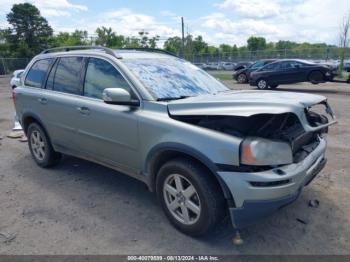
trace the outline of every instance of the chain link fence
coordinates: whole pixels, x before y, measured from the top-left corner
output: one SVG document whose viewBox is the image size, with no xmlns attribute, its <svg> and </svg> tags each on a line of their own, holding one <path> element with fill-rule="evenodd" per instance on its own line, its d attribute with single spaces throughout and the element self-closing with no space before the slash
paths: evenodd
<svg viewBox="0 0 350 262">
<path fill-rule="evenodd" d="M 270 50 L 248 51 L 223 52 L 194 54 L 195 53 L 186 53 L 184 56 L 186 59 L 194 63 L 209 63 L 232 62 L 245 62 L 247 61 L 252 62 L 261 59 L 295 59 L 318 60 L 324 60 L 328 61 L 340 59 L 341 49 L 337 48 L 330 49 L 330 48 L 322 49 L 324 48 L 319 48 L 315 49 L 296 49 Z M 348 48 L 345 52 L 345 59 L 350 59 L 350 51 Z"/>
<path fill-rule="evenodd" d="M 0 75 L 5 75 L 10 74 L 14 71 L 20 69 L 24 69 L 30 61 L 32 59 L 28 58 L 4 58 L 0 57 Z"/>
<path fill-rule="evenodd" d="M 194 54 L 196 53 L 185 53 L 184 58 L 194 63 L 212 63 L 231 62 L 235 63 L 248 61 L 251 62 L 261 59 L 266 59 L 271 58 L 275 59 L 290 58 L 296 58 L 310 60 L 317 60 L 334 61 L 335 63 L 339 63 L 341 49 L 337 48 L 315 48 L 311 49 L 296 49 L 270 50 L 248 51 L 222 52 Z M 0 75 L 11 74 L 15 70 L 20 69 L 24 69 L 31 59 L 29 58 L 6 58 L 0 57 Z M 348 48 L 345 52 L 345 60 L 350 59 L 350 51 Z"/>
</svg>

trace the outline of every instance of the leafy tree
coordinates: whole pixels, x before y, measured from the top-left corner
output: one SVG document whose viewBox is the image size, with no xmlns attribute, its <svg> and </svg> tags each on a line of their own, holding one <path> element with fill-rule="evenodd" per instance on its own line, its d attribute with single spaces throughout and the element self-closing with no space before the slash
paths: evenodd
<svg viewBox="0 0 350 262">
<path fill-rule="evenodd" d="M 41 16 L 40 12 L 34 5 L 27 3 L 21 4 L 14 4 L 9 14 L 7 14 L 7 21 L 12 26 L 4 32 L 6 41 L 10 46 L 13 55 L 23 57 L 29 57 L 34 55 L 41 51 L 49 46 L 49 40 L 53 33 L 52 29 L 45 18 Z"/>
<path fill-rule="evenodd" d="M 144 31 L 140 31 L 139 33 L 140 39 L 139 44 L 140 42 L 140 47 L 145 48 L 156 48 L 157 44 L 158 40 L 159 42 L 159 37 L 158 35 L 150 38 L 148 37 L 149 33 Z"/>
<path fill-rule="evenodd" d="M 203 52 L 208 45 L 203 39 L 204 38 L 200 35 L 196 37 L 195 37 L 193 41 L 192 42 L 193 48 L 193 52 L 196 54 Z"/>
<path fill-rule="evenodd" d="M 124 46 L 125 42 L 125 37 L 121 35 L 117 35 L 114 31 L 113 33 L 113 29 L 109 27 L 109 28 L 102 26 L 100 29 L 100 27 L 96 29 L 96 32 L 98 36 L 96 40 L 96 44 L 99 45 L 116 48 L 121 48 Z"/>
<path fill-rule="evenodd" d="M 344 67 L 344 62 L 346 49 L 348 48 L 350 39 L 350 12 L 348 12 L 343 18 L 343 20 L 340 26 L 340 28 L 339 37 L 341 50 L 340 51 L 340 62 L 339 71 L 341 75 Z"/>
<path fill-rule="evenodd" d="M 61 32 L 56 36 L 54 36 L 52 42 L 53 42 L 53 46 L 68 46 L 81 45 L 85 45 L 89 44 L 88 39 L 88 35 L 87 31 L 84 31 L 76 30 L 72 33 L 65 32 Z"/>
<path fill-rule="evenodd" d="M 148 39 L 148 44 L 149 48 L 156 48 L 157 46 L 157 42 L 159 41 L 159 37 L 158 35 L 153 37 L 152 37 Z"/>
<path fill-rule="evenodd" d="M 180 37 L 174 36 L 176 37 L 171 37 L 167 39 L 164 43 L 164 49 L 167 51 L 172 52 L 178 54 L 179 54 L 181 49 L 182 43 L 182 41 Z"/>
<path fill-rule="evenodd" d="M 135 37 L 126 37 L 125 40 L 124 47 L 129 48 L 136 48 L 140 47 L 140 39 L 139 39 Z"/>
<path fill-rule="evenodd" d="M 231 46 L 227 44 L 222 44 L 219 46 L 220 52 L 227 53 L 231 53 L 232 51 L 232 46 Z"/>
<path fill-rule="evenodd" d="M 256 37 L 252 36 L 248 38 L 247 43 L 247 47 L 249 51 L 253 51 L 262 50 L 266 48 L 266 39 L 262 37 Z"/>
</svg>

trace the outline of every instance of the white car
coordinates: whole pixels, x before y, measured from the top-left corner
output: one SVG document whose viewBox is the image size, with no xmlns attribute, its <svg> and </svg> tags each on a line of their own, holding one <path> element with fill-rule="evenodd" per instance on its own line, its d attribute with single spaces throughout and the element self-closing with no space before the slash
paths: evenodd
<svg viewBox="0 0 350 262">
<path fill-rule="evenodd" d="M 15 87 L 19 86 L 20 82 L 20 78 L 22 74 L 25 71 L 22 69 L 20 70 L 15 70 L 13 73 L 12 77 L 10 81 L 10 85 L 12 89 L 17 88 Z"/>
<path fill-rule="evenodd" d="M 12 77 L 10 81 L 10 85 L 12 89 L 13 90 L 20 85 L 20 78 L 21 76 L 24 71 L 23 69 L 19 70 L 15 70 L 13 73 Z M 14 126 L 12 130 L 13 131 L 18 131 L 22 130 L 21 124 L 19 122 L 17 116 L 17 114 L 15 114 L 14 122 Z"/>
<path fill-rule="evenodd" d="M 235 64 L 231 62 L 222 62 L 221 65 L 221 67 L 223 70 L 232 71 L 234 70 Z"/>
</svg>

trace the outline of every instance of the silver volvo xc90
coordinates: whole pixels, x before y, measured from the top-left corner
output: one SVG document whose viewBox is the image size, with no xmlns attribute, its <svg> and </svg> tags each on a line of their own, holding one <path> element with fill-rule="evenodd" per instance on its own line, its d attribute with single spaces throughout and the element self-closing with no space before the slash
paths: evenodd
<svg viewBox="0 0 350 262">
<path fill-rule="evenodd" d="M 239 229 L 250 224 L 295 200 L 303 189 L 325 166 L 326 135 L 329 126 L 337 122 L 324 96 L 317 95 L 268 91 L 232 91 L 204 71 L 190 63 L 173 55 L 160 50 L 113 50 L 102 47 L 91 47 L 87 49 L 80 47 L 67 47 L 62 50 L 56 49 L 47 50 L 35 57 L 27 67 L 21 78 L 21 86 L 14 90 L 14 94 L 17 114 L 26 133 L 31 154 L 39 166 L 50 167 L 57 163 L 62 154 L 71 155 L 92 161 L 125 173 L 146 183 L 151 191 L 156 192 L 164 212 L 175 227 L 189 235 L 201 235 L 214 228 L 226 214 L 230 215 L 234 228 Z"/>
</svg>

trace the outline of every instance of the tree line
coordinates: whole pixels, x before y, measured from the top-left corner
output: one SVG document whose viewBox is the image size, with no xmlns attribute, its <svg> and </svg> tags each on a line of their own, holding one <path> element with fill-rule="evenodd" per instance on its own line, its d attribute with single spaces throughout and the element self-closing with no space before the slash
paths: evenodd
<svg viewBox="0 0 350 262">
<path fill-rule="evenodd" d="M 97 28 L 94 37 L 90 36 L 87 31 L 77 30 L 73 32 L 61 32 L 54 34 L 53 30 L 46 19 L 41 14 L 37 7 L 28 3 L 14 4 L 11 10 L 7 15 L 7 21 L 11 27 L 0 30 L 0 57 L 21 57 L 30 58 L 47 48 L 77 45 L 100 45 L 112 48 L 155 48 L 159 46 L 159 36 L 149 36 L 148 32 L 143 31 L 139 32 L 137 37 L 131 37 L 118 34 L 112 28 L 102 27 Z M 226 56 L 232 58 L 240 56 L 258 56 L 262 51 L 266 56 L 279 57 L 285 57 L 287 50 L 289 55 L 295 55 L 298 57 L 307 57 L 317 53 L 321 50 L 326 58 L 337 57 L 339 52 L 339 48 L 333 45 L 329 45 L 324 43 L 317 44 L 305 43 L 298 43 L 290 41 L 267 42 L 265 38 L 252 36 L 247 41 L 246 45 L 238 47 L 237 45 L 223 44 L 217 47 L 209 44 L 200 36 L 187 35 L 182 44 L 182 38 L 177 36 L 168 38 L 163 44 L 163 49 L 179 54 L 190 60 L 195 56 Z"/>
</svg>

